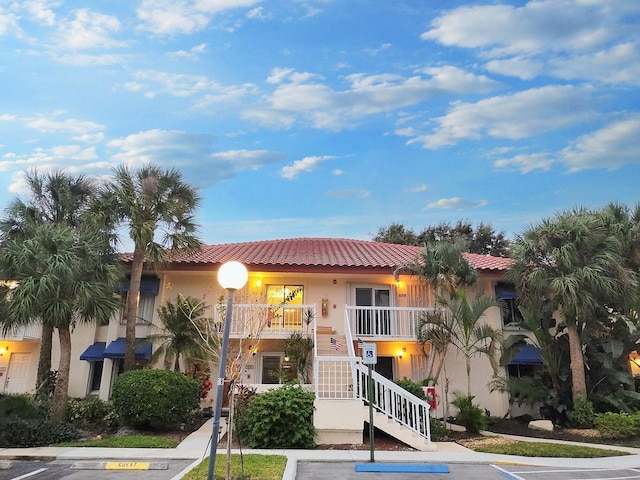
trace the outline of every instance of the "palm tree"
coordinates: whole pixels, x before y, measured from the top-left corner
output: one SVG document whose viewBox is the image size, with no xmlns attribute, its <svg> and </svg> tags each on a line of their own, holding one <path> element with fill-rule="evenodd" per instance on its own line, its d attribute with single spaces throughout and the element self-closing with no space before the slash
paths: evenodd
<svg viewBox="0 0 640 480">
<path fill-rule="evenodd" d="M 394 272 L 395 277 L 403 271 L 407 271 L 418 276 L 429 284 L 439 300 L 439 292 L 443 290 L 450 297 L 456 296 L 458 290 L 474 283 L 477 277 L 477 273 L 469 264 L 463 256 L 466 245 L 465 241 L 459 239 L 438 241 L 425 243 L 417 258 L 410 264 L 398 267 Z M 424 314 L 419 318 L 416 325 L 417 341 L 427 359 L 427 375 L 431 384 L 436 384 L 448 349 L 451 342 L 450 338 L 452 329 L 448 322 L 450 318 L 440 312 Z M 435 376 L 432 372 L 437 356 L 440 360 Z M 429 344 L 429 353 L 424 347 Z"/>
<path fill-rule="evenodd" d="M 124 368 L 127 372 L 135 367 L 135 329 L 138 312 L 138 299 L 142 274 L 145 260 L 156 266 L 165 260 L 165 248 L 178 249 L 194 249 L 200 247 L 200 242 L 196 236 L 197 228 L 193 218 L 193 213 L 199 203 L 199 196 L 196 190 L 183 182 L 181 173 L 174 169 L 163 170 L 155 166 L 146 165 L 133 173 L 125 165 L 115 169 L 113 180 L 106 186 L 102 200 L 102 210 L 107 218 L 106 224 L 127 225 L 134 247 L 130 276 L 130 285 L 124 312 L 126 323 L 126 343 L 124 361 Z M 165 233 L 157 239 L 158 230 Z"/>
<path fill-rule="evenodd" d="M 583 209 L 561 212 L 552 219 L 545 219 L 539 225 L 531 227 L 517 237 L 513 247 L 514 263 L 508 273 L 508 277 L 515 285 L 525 306 L 546 299 L 554 309 L 558 309 L 565 324 L 569 342 L 572 383 L 572 399 L 574 403 L 587 395 L 583 347 L 581 333 L 590 327 L 596 311 L 604 306 L 616 306 L 628 304 L 629 299 L 635 298 L 638 281 L 637 273 L 631 269 L 623 255 L 624 243 L 611 227 L 610 223 L 602 213 Z"/>
<path fill-rule="evenodd" d="M 436 293 L 440 288 L 452 295 L 460 288 L 473 284 L 477 278 L 477 273 L 469 264 L 463 255 L 466 249 L 466 244 L 463 240 L 458 239 L 451 241 L 438 241 L 426 243 L 413 263 L 399 267 L 393 272 L 396 276 L 403 271 L 416 274 L 430 285 Z"/>
<path fill-rule="evenodd" d="M 9 326 L 25 325 L 37 319 L 59 331 L 60 357 L 51 418 L 60 422 L 65 418 L 71 356 L 71 330 L 75 324 L 94 321 L 107 322 L 120 305 L 112 293 L 122 274 L 106 236 L 92 229 L 74 228 L 64 225 L 46 223 L 30 228 L 31 239 L 16 238 L 7 240 L 0 250 L 0 268 L 18 283 L 2 300 L 2 309 Z"/>
<path fill-rule="evenodd" d="M 96 193 L 96 188 L 91 180 L 83 175 L 72 176 L 60 170 L 53 171 L 42 175 L 34 170 L 26 173 L 25 179 L 29 189 L 29 200 L 27 204 L 16 197 L 6 210 L 5 216 L 0 220 L 0 245 L 10 239 L 27 239 L 31 237 L 31 232 L 37 225 L 46 224 L 56 224 L 77 227 L 82 220 L 86 220 L 91 201 Z M 48 393 L 47 383 L 50 379 L 53 326 L 44 321 L 42 329 L 39 360 L 38 365 L 36 395 Z"/>
<path fill-rule="evenodd" d="M 485 355 L 489 360 L 494 373 L 497 371 L 498 365 L 497 355 L 499 342 L 501 338 L 500 331 L 480 321 L 488 308 L 499 305 L 492 297 L 478 296 L 469 303 L 465 290 L 460 290 L 452 296 L 439 299 L 448 310 L 447 314 L 451 316 L 445 323 L 448 329 L 450 342 L 465 358 L 467 381 L 467 396 L 471 397 L 471 359 L 477 355 Z"/>
<path fill-rule="evenodd" d="M 207 356 L 205 350 L 201 344 L 198 327 L 206 321 L 205 312 L 208 307 L 203 301 L 188 296 L 178 295 L 175 302 L 168 301 L 158 309 L 159 316 L 163 323 L 160 333 L 150 335 L 147 339 L 149 342 L 159 344 L 153 356 L 153 360 L 164 356 L 165 368 L 171 368 L 175 371 L 180 371 L 180 359 L 182 359 L 183 368 L 185 372 L 196 365 L 199 361 L 205 361 Z"/>
</svg>

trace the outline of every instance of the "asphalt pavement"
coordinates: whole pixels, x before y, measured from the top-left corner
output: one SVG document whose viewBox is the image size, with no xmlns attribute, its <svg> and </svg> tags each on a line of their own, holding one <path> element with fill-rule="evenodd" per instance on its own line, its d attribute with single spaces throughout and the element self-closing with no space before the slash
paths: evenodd
<svg viewBox="0 0 640 480">
<path fill-rule="evenodd" d="M 434 442 L 435 451 L 424 452 L 412 451 L 374 451 L 374 462 L 395 463 L 453 465 L 461 464 L 474 465 L 497 465 L 543 467 L 550 467 L 562 469 L 640 469 L 640 449 L 629 448 L 606 445 L 588 445 L 597 447 L 628 451 L 629 455 L 612 457 L 579 459 L 575 458 L 546 458 L 500 455 L 475 452 L 453 442 Z M 128 463 L 142 463 L 156 460 L 191 460 L 190 466 L 173 478 L 177 480 L 188 470 L 208 456 L 210 447 L 209 441 L 212 430 L 212 420 L 209 420 L 198 430 L 189 435 L 175 449 L 121 448 L 65 447 L 11 448 L 0 449 L 0 463 L 18 460 L 40 460 L 45 461 L 60 460 L 89 461 L 102 464 L 109 462 L 119 462 L 123 464 L 123 469 L 132 467 Z M 335 475 L 334 467 L 326 469 L 326 462 L 333 462 L 345 468 L 358 463 L 370 463 L 370 450 L 259 450 L 243 449 L 242 454 L 250 453 L 284 455 L 288 458 L 283 480 L 294 480 L 298 479 L 315 480 L 342 478 L 346 480 L 357 477 L 358 473 L 344 477 Z M 551 442 L 547 440 L 508 436 L 519 440 Z M 298 465 L 305 470 L 304 476 L 297 477 Z M 334 475 L 328 477 L 322 476 L 327 472 L 334 471 Z M 391 474 L 384 474 L 385 480 L 392 480 Z M 236 449 L 232 453 L 240 453 Z M 360 473 L 359 480 L 364 477 Z"/>
</svg>

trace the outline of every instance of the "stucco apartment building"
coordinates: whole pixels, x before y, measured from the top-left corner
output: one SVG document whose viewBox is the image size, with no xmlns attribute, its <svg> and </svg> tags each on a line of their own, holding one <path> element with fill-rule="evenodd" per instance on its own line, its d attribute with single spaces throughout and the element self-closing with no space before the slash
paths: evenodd
<svg viewBox="0 0 640 480">
<path fill-rule="evenodd" d="M 252 350 L 239 373 L 239 382 L 264 390 L 278 384 L 282 380 L 276 373 L 287 367 L 283 344 L 293 331 L 311 336 L 315 343 L 310 387 L 316 390 L 316 413 L 314 419 L 322 443 L 361 441 L 364 422 L 368 420 L 362 399 L 366 396 L 367 371 L 359 360 L 361 343 L 376 344 L 377 362 L 374 367 L 376 405 L 391 418 L 398 409 L 406 413 L 396 422 L 419 437 L 418 443 L 428 436 L 425 425 L 405 425 L 424 419 L 424 405 L 399 396 L 390 381 L 399 379 L 424 380 L 426 359 L 416 342 L 415 325 L 420 314 L 436 307 L 434 291 L 416 276 L 401 274 L 394 278 L 394 270 L 415 260 L 421 247 L 336 238 L 295 238 L 290 239 L 204 246 L 200 251 L 187 255 L 179 255 L 159 271 L 145 270 L 139 300 L 139 317 L 159 325 L 157 308 L 167 301 L 175 301 L 178 294 L 200 298 L 209 305 L 209 315 L 218 324 L 223 320 L 218 304 L 225 293 L 216 280 L 216 272 L 225 261 L 234 260 L 242 262 L 250 272 L 246 287 L 235 294 L 230 342 Z M 72 359 L 69 396 L 95 395 L 108 400 L 114 378 L 122 371 L 125 326 L 120 315 L 106 325 L 78 325 L 72 333 Z M 14 330 L 0 339 L 0 392 L 30 392 L 34 390 L 40 342 L 40 327 L 32 326 Z M 517 328 L 514 314 L 507 309 L 515 301 L 515 291 L 503 281 L 510 259 L 465 253 L 466 260 L 479 274 L 478 282 L 468 289 L 470 298 L 479 294 L 497 296 L 505 301 L 506 309 L 491 307 L 483 320 L 497 328 Z M 503 415 L 508 409 L 507 396 L 496 392 L 490 394 L 487 384 L 493 373 L 486 358 L 478 357 L 473 362 L 472 391 L 478 403 L 494 415 Z M 467 391 L 464 359 L 451 348 L 445 363 L 449 390 Z M 140 366 L 150 365 L 153 345 L 141 342 L 135 355 Z M 135 335 L 142 339 L 152 333 L 153 327 L 141 322 Z M 57 341 L 54 337 L 53 367 L 58 363 Z M 444 378 L 442 374 L 436 394 L 442 399 Z M 442 402 L 431 415 L 443 416 Z M 264 306 L 265 315 L 249 315 Z M 129 266 L 131 258 L 125 253 L 122 260 Z M 126 281 L 119 289 L 126 296 Z M 416 414 L 407 415 L 407 411 L 415 408 Z M 153 367 L 163 368 L 159 360 Z M 246 340 L 248 335 L 254 335 L 253 341 Z"/>
</svg>

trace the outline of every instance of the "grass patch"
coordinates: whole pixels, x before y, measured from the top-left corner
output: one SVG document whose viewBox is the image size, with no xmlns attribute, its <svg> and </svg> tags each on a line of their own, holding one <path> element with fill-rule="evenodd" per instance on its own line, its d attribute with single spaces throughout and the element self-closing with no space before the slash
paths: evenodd
<svg viewBox="0 0 640 480">
<path fill-rule="evenodd" d="M 242 456 L 242 463 L 240 454 L 231 454 L 231 475 L 233 479 L 241 478 L 248 480 L 281 480 L 286 466 L 287 458 L 281 455 L 270 455 L 248 454 Z M 209 466 L 208 458 L 201 463 L 182 478 L 185 480 L 206 480 Z M 224 479 L 226 474 L 226 454 L 221 454 L 216 456 L 216 462 L 214 475 L 215 479 Z"/>
<path fill-rule="evenodd" d="M 72 447 L 94 447 L 117 448 L 165 448 L 169 449 L 174 448 L 178 445 L 178 441 L 168 438 L 158 436 L 144 435 L 125 435 L 123 436 L 114 436 L 101 439 L 95 439 L 83 441 L 66 442 L 58 444 L 55 446 Z"/>
<path fill-rule="evenodd" d="M 594 458 L 629 455 L 627 452 L 583 446 L 570 445 L 542 442 L 530 442 L 514 441 L 501 439 L 497 441 L 492 439 L 486 439 L 471 447 L 474 451 L 486 453 L 511 455 L 515 455 L 529 457 L 547 457 L 570 458 Z"/>
</svg>

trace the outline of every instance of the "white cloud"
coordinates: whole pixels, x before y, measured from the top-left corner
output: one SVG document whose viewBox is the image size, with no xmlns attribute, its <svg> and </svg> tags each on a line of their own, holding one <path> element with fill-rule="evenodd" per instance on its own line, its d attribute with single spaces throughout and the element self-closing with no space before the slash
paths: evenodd
<svg viewBox="0 0 640 480">
<path fill-rule="evenodd" d="M 272 69 L 266 83 L 278 85 L 266 100 L 266 105 L 250 108 L 243 112 L 244 118 L 257 120 L 266 119 L 273 125 L 283 113 L 287 123 L 282 126 L 291 126 L 291 115 L 295 115 L 298 120 L 309 123 L 316 128 L 334 130 L 353 127 L 360 118 L 416 105 L 431 98 L 459 93 L 469 94 L 485 93 L 500 85 L 484 76 L 477 76 L 455 67 L 443 67 L 425 69 L 421 72 L 429 76 L 424 78 L 421 74 L 409 77 L 393 74 L 366 75 L 361 73 L 347 76 L 348 88 L 344 90 L 336 90 L 320 82 L 317 75 L 309 73 L 300 73 L 290 69 Z"/>
<path fill-rule="evenodd" d="M 491 48 L 489 54 L 493 56 L 511 54 L 533 53 L 542 50 L 551 50 L 580 51 L 601 45 L 618 35 L 617 22 L 632 10 L 638 11 L 638 7 L 625 0 L 588 1 L 574 0 L 537 0 L 528 2 L 521 7 L 506 5 L 486 5 L 457 8 L 442 15 L 433 20 L 430 30 L 422 34 L 421 38 L 427 40 L 435 40 L 445 45 L 472 48 Z"/>
<path fill-rule="evenodd" d="M 344 174 L 345 173 L 344 170 L 340 169 L 335 169 L 333 170 L 332 170 L 331 174 L 335 176 L 340 176 Z"/>
<path fill-rule="evenodd" d="M 525 174 L 537 170 L 548 171 L 555 161 L 545 153 L 533 153 L 531 154 L 519 154 L 509 158 L 501 158 L 494 161 L 494 165 L 497 169 L 501 169 L 511 171 L 518 171 Z"/>
<path fill-rule="evenodd" d="M 404 190 L 405 193 L 417 193 L 427 191 L 428 187 L 424 184 L 420 185 L 406 188 Z"/>
<path fill-rule="evenodd" d="M 422 210 L 442 209 L 447 210 L 453 209 L 474 208 L 485 206 L 489 203 L 485 200 L 474 201 L 468 200 L 458 197 L 453 197 L 448 199 L 444 198 L 439 200 L 435 202 L 428 203 Z"/>
<path fill-rule="evenodd" d="M 15 115 L 7 114 L 0 114 L 0 121 L 5 122 L 15 121 L 16 117 Z"/>
<path fill-rule="evenodd" d="M 489 61 L 485 66 L 488 71 L 507 76 L 514 76 L 524 80 L 531 80 L 540 74 L 544 68 L 544 63 L 530 58 L 519 56 L 517 56 L 512 58 Z"/>
<path fill-rule="evenodd" d="M 250 7 L 261 0 L 184 0 L 180 2 L 173 0 L 143 0 L 137 10 L 137 16 L 141 23 L 139 28 L 157 35 L 193 34 L 203 30 L 208 26 L 213 16 L 226 10 L 244 7 Z"/>
<path fill-rule="evenodd" d="M 103 139 L 104 126 L 95 122 L 89 121 L 83 121 L 71 118 L 62 120 L 57 119 L 60 113 L 54 113 L 51 118 L 43 117 L 25 119 L 24 123 L 26 127 L 45 133 L 58 133 L 65 132 L 72 133 L 75 140 L 84 141 L 88 143 L 94 143 Z"/>
<path fill-rule="evenodd" d="M 281 169 L 281 177 L 290 180 L 292 180 L 302 172 L 309 172 L 315 170 L 318 165 L 322 162 L 336 158 L 333 156 L 310 156 L 296 161 L 291 165 L 286 166 Z"/>
<path fill-rule="evenodd" d="M 107 48 L 122 47 L 126 46 L 126 42 L 116 40 L 111 36 L 120 30 L 120 23 L 117 17 L 95 12 L 88 9 L 78 9 L 73 12 L 73 17 L 69 19 L 65 19 L 60 22 L 57 29 L 57 39 L 59 47 L 75 50 L 82 50 L 100 48 Z"/>
<path fill-rule="evenodd" d="M 30 19 L 38 23 L 49 26 L 53 26 L 55 23 L 55 18 L 56 16 L 53 10 L 56 7 L 62 2 L 46 0 L 23 0 L 19 3 L 19 7 L 26 11 Z"/>
<path fill-rule="evenodd" d="M 638 139 L 640 135 L 640 117 L 635 117 L 617 121 L 595 132 L 581 136 L 559 154 L 559 160 L 567 166 L 569 170 L 573 172 L 590 168 L 598 168 L 615 169 L 627 164 L 640 164 L 640 143 Z"/>
<path fill-rule="evenodd" d="M 628 20 L 640 14 L 640 4 L 623 0 L 532 0 L 521 6 L 505 5 L 485 5 L 462 7 L 447 11 L 433 20 L 430 29 L 422 34 L 421 39 L 436 41 L 445 45 L 479 50 L 480 56 L 488 60 L 485 66 L 489 71 L 528 80 L 543 74 L 560 78 L 596 80 L 604 82 L 637 82 L 637 55 L 632 57 L 628 45 L 638 43 L 637 25 Z"/>
<path fill-rule="evenodd" d="M 203 43 L 193 47 L 188 50 L 180 50 L 168 53 L 170 57 L 178 59 L 181 58 L 194 59 L 198 59 L 201 55 L 207 51 L 207 43 Z"/>
<path fill-rule="evenodd" d="M 607 49 L 584 55 L 578 55 L 568 58 L 557 58 L 549 61 L 549 68 L 553 75 L 559 78 L 570 80 L 585 78 L 596 80 L 601 82 L 614 84 L 619 83 L 635 85 L 640 85 L 640 65 L 638 43 L 622 43 Z"/>
<path fill-rule="evenodd" d="M 194 103 L 194 108 L 206 108 L 214 103 L 233 100 L 249 94 L 256 93 L 256 87 L 252 84 L 246 84 L 226 86 L 221 85 L 205 76 L 200 75 L 178 74 L 166 72 L 147 70 L 140 70 L 134 73 L 134 81 L 123 84 L 123 88 L 129 91 L 143 93 L 146 98 L 153 98 L 161 93 L 181 98 L 201 95 Z"/>
<path fill-rule="evenodd" d="M 336 199 L 345 198 L 366 198 L 370 197 L 371 193 L 369 190 L 354 190 L 346 189 L 344 190 L 333 190 L 327 191 L 325 196 L 328 198 L 338 198 Z"/>
<path fill-rule="evenodd" d="M 380 46 L 381 47 L 370 49 L 365 49 L 365 52 L 371 56 L 375 56 L 384 51 L 392 47 L 392 43 L 385 43 Z"/>
<path fill-rule="evenodd" d="M 224 152 L 212 152 L 213 136 L 206 134 L 197 134 L 180 131 L 156 130 L 142 132 L 111 141 L 107 145 L 116 151 L 112 157 L 116 162 L 138 167 L 142 163 L 151 163 L 165 167 L 178 168 L 183 171 L 186 179 L 193 184 L 202 187 L 207 187 L 225 179 L 232 177 L 245 170 L 255 170 L 265 165 L 280 161 L 283 157 L 282 153 L 263 150 L 232 150 Z"/>
<path fill-rule="evenodd" d="M 247 12 L 246 17 L 250 19 L 257 20 L 266 21 L 271 19 L 272 15 L 269 13 L 265 13 L 263 7 L 257 7 L 252 9 Z"/>
<path fill-rule="evenodd" d="M 0 36 L 3 36 L 15 31 L 19 31 L 18 22 L 18 17 L 11 13 L 6 13 L 0 6 Z"/>
<path fill-rule="evenodd" d="M 409 142 L 420 142 L 427 148 L 433 149 L 449 145 L 453 145 L 462 140 L 469 139 L 479 140 L 485 136 L 497 138 L 518 139 L 529 137 L 549 131 L 566 127 L 589 120 L 595 116 L 592 106 L 591 89 L 586 87 L 562 86 L 548 86 L 540 88 L 523 91 L 507 96 L 501 96 L 484 99 L 476 103 L 454 103 L 450 112 L 444 116 L 436 119 L 438 125 L 432 133 L 416 137 Z"/>
</svg>

